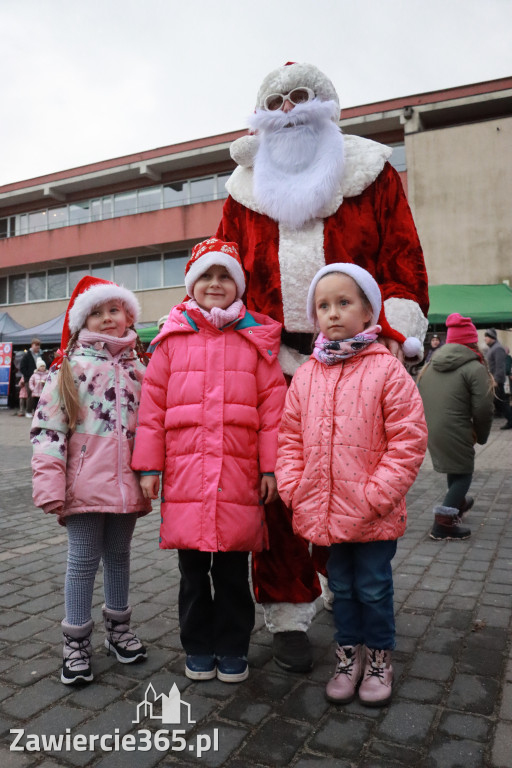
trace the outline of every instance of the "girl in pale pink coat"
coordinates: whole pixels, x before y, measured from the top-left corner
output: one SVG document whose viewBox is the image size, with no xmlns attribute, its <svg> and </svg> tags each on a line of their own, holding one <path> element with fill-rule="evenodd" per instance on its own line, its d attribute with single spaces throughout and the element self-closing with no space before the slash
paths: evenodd
<svg viewBox="0 0 512 768">
<path fill-rule="evenodd" d="M 33 419 L 31 437 L 33 445 L 33 496 L 35 504 L 58 519 L 66 528 L 68 536 L 68 558 L 65 585 L 66 618 L 62 623 L 64 642 L 61 681 L 66 684 L 91 681 L 91 634 L 93 626 L 91 611 L 94 582 L 99 563 L 103 559 L 105 603 L 103 613 L 106 634 L 105 645 L 124 664 L 146 658 L 145 648 L 130 628 L 131 609 L 128 605 L 130 545 L 137 517 L 150 511 L 152 504 L 142 495 L 138 475 L 130 469 L 130 464 L 141 384 L 145 369 L 142 363 L 143 350 L 133 326 L 139 314 L 138 301 L 129 290 L 98 278 L 84 277 L 75 288 L 66 314 L 59 354 L 50 372 Z"/>
<path fill-rule="evenodd" d="M 149 498 L 157 498 L 162 471 L 162 520 L 160 532 L 160 548 L 178 548 L 181 577 L 179 604 L 181 640 L 186 653 L 185 675 L 194 680 L 217 678 L 226 682 L 239 682 L 248 676 L 247 654 L 255 613 L 248 580 L 248 552 L 267 548 L 267 530 L 263 504 L 277 498 L 274 472 L 277 448 L 277 434 L 287 388 L 278 361 L 281 325 L 262 314 L 247 311 L 241 300 L 246 286 L 237 246 L 212 238 L 194 247 L 186 269 L 185 282 L 190 300 L 174 308 L 155 341 L 157 345 L 144 381 L 132 467 L 142 472 L 141 485 Z"/>
<path fill-rule="evenodd" d="M 380 287 L 367 271 L 355 265 L 337 263 L 322 268 L 313 279 L 308 296 L 308 317 L 320 330 L 311 359 L 298 369 L 289 388 L 280 431 L 276 475 L 280 497 L 293 509 L 294 531 L 315 544 L 329 546 L 328 582 L 334 596 L 333 605 L 337 644 L 335 673 L 325 688 L 328 700 L 345 704 L 354 698 L 359 682 L 359 698 L 366 706 L 381 706 L 390 700 L 393 674 L 390 657 L 395 641 L 391 562 L 406 525 L 405 495 L 415 479 L 426 449 L 427 433 L 421 399 L 405 367 L 377 340 L 381 327 L 376 325 L 381 309 Z M 413 340 L 407 340 L 407 348 L 414 347 Z"/>
</svg>

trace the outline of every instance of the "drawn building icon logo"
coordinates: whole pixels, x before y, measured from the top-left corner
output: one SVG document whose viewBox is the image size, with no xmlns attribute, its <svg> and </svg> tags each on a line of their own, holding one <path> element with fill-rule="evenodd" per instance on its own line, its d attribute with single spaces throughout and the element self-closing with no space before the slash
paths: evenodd
<svg viewBox="0 0 512 768">
<path fill-rule="evenodd" d="M 181 699 L 180 692 L 176 683 L 173 684 L 168 695 L 162 694 L 157 694 L 152 684 L 150 682 L 145 692 L 144 699 L 137 706 L 137 712 L 136 719 L 131 722 L 136 723 L 140 723 L 142 719 L 148 717 L 151 719 L 160 721 L 164 724 L 179 724 L 181 721 L 181 713 L 183 706 L 187 711 L 187 722 L 190 724 L 197 722 L 191 719 L 191 708 L 189 704 Z M 155 706 L 158 701 L 161 705 L 161 715 L 155 712 Z"/>
</svg>

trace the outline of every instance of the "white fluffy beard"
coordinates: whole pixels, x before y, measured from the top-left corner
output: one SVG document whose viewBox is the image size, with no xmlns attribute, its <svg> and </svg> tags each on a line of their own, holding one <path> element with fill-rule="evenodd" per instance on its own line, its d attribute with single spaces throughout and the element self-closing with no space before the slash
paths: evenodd
<svg viewBox="0 0 512 768">
<path fill-rule="evenodd" d="M 338 190 L 343 171 L 343 137 L 333 118 L 337 113 L 337 107 L 333 101 L 323 102 L 315 99 L 310 102 L 297 105 L 290 112 L 257 110 L 250 120 L 251 129 L 258 132 L 260 141 L 254 164 L 254 196 L 262 211 L 275 220 L 293 229 L 301 228 L 308 220 L 318 217 L 326 205 L 330 203 Z"/>
</svg>

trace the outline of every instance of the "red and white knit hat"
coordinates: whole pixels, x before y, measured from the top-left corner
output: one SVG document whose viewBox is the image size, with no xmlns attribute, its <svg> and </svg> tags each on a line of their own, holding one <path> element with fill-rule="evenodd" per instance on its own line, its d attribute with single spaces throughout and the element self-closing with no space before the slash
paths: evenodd
<svg viewBox="0 0 512 768">
<path fill-rule="evenodd" d="M 391 338 L 401 344 L 405 357 L 412 358 L 421 357 L 423 347 L 419 339 L 412 337 L 407 338 L 389 325 L 385 314 L 380 287 L 371 274 L 363 268 L 351 263 L 331 263 L 321 268 L 314 277 L 309 288 L 307 300 L 307 313 L 308 319 L 314 326 L 316 322 L 316 315 L 314 297 L 316 286 L 322 277 L 331 273 L 338 273 L 345 274 L 352 278 L 361 289 L 369 301 L 373 311 L 371 321 L 372 325 L 378 323 L 382 328 L 381 333 L 382 337 Z"/>
<path fill-rule="evenodd" d="M 94 308 L 105 302 L 115 299 L 120 300 L 129 316 L 130 324 L 138 320 L 140 312 L 140 307 L 137 299 L 133 293 L 128 289 L 115 283 L 91 276 L 85 276 L 78 283 L 73 292 L 69 302 L 64 321 L 61 343 L 61 350 L 66 351 L 71 335 L 83 327 L 87 318 Z"/>
<path fill-rule="evenodd" d="M 225 242 L 213 237 L 199 243 L 193 247 L 191 256 L 185 268 L 185 284 L 189 298 L 193 296 L 193 287 L 198 278 L 212 266 L 217 265 L 225 267 L 233 279 L 237 287 L 237 298 L 241 299 L 245 291 L 246 284 L 237 244 L 233 242 Z"/>
<path fill-rule="evenodd" d="M 263 81 L 258 92 L 256 107 L 262 109 L 266 97 L 274 93 L 286 94 L 298 87 L 310 87 L 314 92 L 316 97 L 323 101 L 333 101 L 337 104 L 338 117 L 340 108 L 338 95 L 331 80 L 313 64 L 289 62 L 287 64 L 270 72 Z"/>
</svg>

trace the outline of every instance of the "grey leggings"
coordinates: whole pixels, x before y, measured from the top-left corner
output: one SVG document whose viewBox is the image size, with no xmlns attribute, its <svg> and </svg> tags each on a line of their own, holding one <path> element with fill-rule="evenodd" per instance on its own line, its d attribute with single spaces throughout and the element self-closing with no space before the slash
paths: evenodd
<svg viewBox="0 0 512 768">
<path fill-rule="evenodd" d="M 79 626 L 90 620 L 95 577 L 102 558 L 104 569 L 104 590 L 106 607 L 112 610 L 123 611 L 128 607 L 130 556 L 130 546 L 138 514 L 136 512 L 127 514 L 84 513 L 71 516 L 65 519 L 68 536 L 68 553 L 65 583 L 65 597 L 66 621 L 72 625 Z"/>
</svg>

